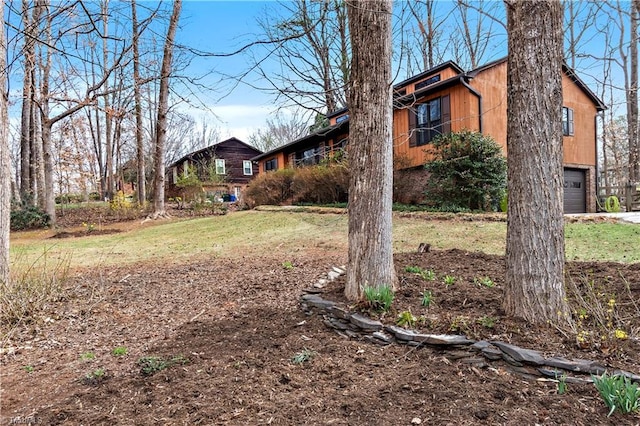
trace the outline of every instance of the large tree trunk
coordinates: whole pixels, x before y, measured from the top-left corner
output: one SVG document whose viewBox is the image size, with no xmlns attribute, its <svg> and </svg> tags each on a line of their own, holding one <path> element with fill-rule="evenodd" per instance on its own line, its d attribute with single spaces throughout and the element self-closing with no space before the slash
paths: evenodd
<svg viewBox="0 0 640 426">
<path fill-rule="evenodd" d="M 161 70 L 157 122 L 155 153 L 154 159 L 155 165 L 154 190 L 154 217 L 161 217 L 166 215 L 164 198 L 165 172 L 165 167 L 164 163 L 167 126 L 168 101 L 169 91 L 169 82 L 171 73 L 173 52 L 175 36 L 176 31 L 181 9 L 181 0 L 175 0 L 164 47 Z"/>
<path fill-rule="evenodd" d="M 0 27 L 0 71 L 0 113 L 0 283 L 9 283 L 10 210 L 11 181 L 10 152 L 8 137 L 9 120 L 8 117 L 8 94 L 6 66 L 6 62 L 7 44 L 5 34 L 5 26 Z M 4 23 L 4 8 L 5 4 L 4 0 L 0 0 L 0 23 Z"/>
<path fill-rule="evenodd" d="M 349 217 L 347 282 L 344 295 L 350 300 L 362 299 L 364 287 L 396 286 L 397 277 L 394 268 L 392 247 L 392 143 L 391 46 L 391 18 L 392 0 L 354 0 L 347 2 L 352 51 L 352 63 L 349 93 L 350 131 L 349 153 L 351 177 L 349 191 Z"/>
<path fill-rule="evenodd" d="M 143 134 L 142 102 L 141 98 L 140 83 L 141 85 L 139 66 L 139 38 L 136 8 L 136 1 L 132 0 L 131 4 L 132 12 L 133 53 L 133 67 L 134 89 L 136 130 L 137 176 L 137 197 L 139 206 L 144 206 L 146 202 L 146 185 L 145 158 Z"/>
<path fill-rule="evenodd" d="M 508 188 L 509 194 L 507 239 L 506 243 L 507 261 L 506 285 L 503 305 L 506 313 L 532 322 L 562 321 L 567 319 L 568 313 L 563 285 L 564 273 L 563 185 L 561 112 L 562 104 L 562 8 L 559 0 L 524 1 L 506 0 L 508 28 L 508 49 L 507 108 Z"/>
</svg>

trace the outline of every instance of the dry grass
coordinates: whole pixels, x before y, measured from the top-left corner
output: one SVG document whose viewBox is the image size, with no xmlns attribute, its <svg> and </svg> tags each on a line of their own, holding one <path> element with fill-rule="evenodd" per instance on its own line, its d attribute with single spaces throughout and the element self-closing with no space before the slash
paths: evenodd
<svg viewBox="0 0 640 426">
<path fill-rule="evenodd" d="M 142 226 L 133 226 L 124 233 L 49 240 L 50 233 L 20 233 L 12 236 L 12 266 L 19 271 L 24 265 L 37 265 L 46 251 L 49 263 L 67 259 L 70 268 L 103 267 L 141 262 L 181 263 L 195 258 L 226 257 L 243 257 L 257 255 L 275 250 L 293 254 L 321 248 L 347 254 L 347 214 L 300 213 L 294 209 L 283 211 L 243 211 L 227 215 L 187 220 L 164 220 Z M 394 218 L 394 251 L 399 252 L 414 252 L 422 242 L 428 243 L 435 249 L 455 248 L 492 254 L 504 254 L 507 223 L 493 221 L 460 219 L 434 220 L 423 217 L 403 217 L 397 214 Z M 598 224 L 578 224 L 567 224 L 567 256 L 569 260 L 607 260 L 623 262 L 636 262 L 640 260 L 640 248 L 635 242 L 640 234 L 640 226 L 608 223 Z M 23 266 L 15 264 L 19 257 Z"/>
</svg>

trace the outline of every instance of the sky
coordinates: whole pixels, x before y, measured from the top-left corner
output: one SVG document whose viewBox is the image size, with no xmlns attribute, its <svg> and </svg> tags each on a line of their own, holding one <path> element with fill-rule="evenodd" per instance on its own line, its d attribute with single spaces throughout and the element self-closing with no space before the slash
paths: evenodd
<svg viewBox="0 0 640 426">
<path fill-rule="evenodd" d="M 271 9 L 278 8 L 278 3 L 273 1 L 206 1 L 190 0 L 183 3 L 180 28 L 177 37 L 177 42 L 206 51 L 220 53 L 232 52 L 249 43 L 257 38 L 256 23 L 258 18 L 264 15 L 267 8 Z M 257 91 L 242 83 L 231 89 L 230 82 L 221 85 L 221 90 L 209 95 L 203 95 L 216 118 L 195 109 L 188 111 L 195 116 L 204 116 L 213 120 L 213 124 L 218 126 L 222 139 L 236 137 L 247 142 L 252 133 L 266 125 L 265 120 L 275 112 L 273 98 L 267 94 Z M 196 65 L 201 72 L 212 68 L 223 73 L 237 74 L 247 69 L 246 58 L 241 55 L 229 58 L 211 58 Z M 216 82 L 216 77 L 210 80 Z"/>
</svg>

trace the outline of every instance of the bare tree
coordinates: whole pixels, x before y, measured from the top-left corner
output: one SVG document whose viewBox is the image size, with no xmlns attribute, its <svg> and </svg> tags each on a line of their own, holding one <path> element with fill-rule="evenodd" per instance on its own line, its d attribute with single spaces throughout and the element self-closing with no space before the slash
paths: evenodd
<svg viewBox="0 0 640 426">
<path fill-rule="evenodd" d="M 562 8 L 559 0 L 543 0 L 532 2 L 506 0 L 509 42 L 507 92 L 508 191 L 509 195 L 506 252 L 507 268 L 503 307 L 508 314 L 536 323 L 550 321 L 558 322 L 568 320 L 568 309 L 565 301 L 564 284 L 564 241 L 561 107 L 562 103 Z"/>
<path fill-rule="evenodd" d="M 165 145 L 167 129 L 167 114 L 169 107 L 169 86 L 172 67 L 173 52 L 175 37 L 181 10 L 182 0 L 175 0 L 164 45 L 163 57 L 160 78 L 160 85 L 156 126 L 157 126 L 154 160 L 154 210 L 153 217 L 156 218 L 166 216 L 164 195 L 165 177 Z"/>
<path fill-rule="evenodd" d="M 135 127 L 137 171 L 137 194 L 138 204 L 143 207 L 146 203 L 146 175 L 145 154 L 143 132 L 143 120 L 142 109 L 140 65 L 139 42 L 139 32 L 136 8 L 136 0 L 131 0 L 131 7 L 133 43 L 133 80 L 135 107 Z"/>
<path fill-rule="evenodd" d="M 347 282 L 344 295 L 350 300 L 362 299 L 365 286 L 378 287 L 386 285 L 395 289 L 397 278 L 393 262 L 392 241 L 392 120 L 391 24 L 392 0 L 348 0 L 347 5 L 352 53 L 352 63 L 349 93 L 350 123 L 350 163 L 348 255 Z"/>
<path fill-rule="evenodd" d="M 297 110 L 290 115 L 278 111 L 273 117 L 266 119 L 266 128 L 260 129 L 250 136 L 249 143 L 258 149 L 266 152 L 291 142 L 308 134 L 309 130 L 309 124 L 301 111 Z"/>
<path fill-rule="evenodd" d="M 283 106 L 293 106 L 309 110 L 315 114 L 326 114 L 346 106 L 346 92 L 350 69 L 349 42 L 345 2 L 341 0 L 316 1 L 312 0 L 296 0 L 292 2 L 283 2 L 280 6 L 290 14 L 284 18 L 267 16 L 258 23 L 267 38 L 273 46 L 269 53 L 270 58 L 279 62 L 284 71 L 276 72 L 263 66 L 263 57 L 254 58 L 252 67 L 256 70 L 261 81 L 266 81 L 268 86 L 260 88 L 276 95 L 279 103 Z"/>
<path fill-rule="evenodd" d="M 638 76 L 638 45 L 640 42 L 640 37 L 638 31 L 638 24 L 640 17 L 640 0 L 633 0 L 630 5 L 630 42 L 629 46 L 630 66 L 627 88 L 627 111 L 629 146 L 629 179 L 630 185 L 636 185 L 640 183 L 640 120 L 638 98 L 639 77 Z"/>
<path fill-rule="evenodd" d="M 8 284 L 10 277 L 9 250 L 10 246 L 10 207 L 11 185 L 10 150 L 8 136 L 9 123 L 8 112 L 8 103 L 7 66 L 6 62 L 7 54 L 7 42 L 5 34 L 4 15 L 4 10 L 5 4 L 4 0 L 0 0 L 0 22 L 4 24 L 0 30 L 0 284 Z"/>
</svg>

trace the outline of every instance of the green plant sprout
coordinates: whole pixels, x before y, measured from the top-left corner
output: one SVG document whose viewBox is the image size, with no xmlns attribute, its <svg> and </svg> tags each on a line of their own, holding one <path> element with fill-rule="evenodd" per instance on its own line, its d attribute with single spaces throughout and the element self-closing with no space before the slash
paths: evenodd
<svg viewBox="0 0 640 426">
<path fill-rule="evenodd" d="M 82 360 L 87 361 L 94 360 L 95 358 L 95 354 L 92 352 L 81 353 L 80 357 Z"/>
<path fill-rule="evenodd" d="M 444 284 L 447 286 L 445 287 L 449 287 L 455 283 L 456 279 L 454 276 L 447 275 L 444 279 Z"/>
<path fill-rule="evenodd" d="M 282 263 L 282 267 L 286 270 L 290 270 L 294 268 L 294 266 L 292 262 L 290 261 L 286 261 Z"/>
<path fill-rule="evenodd" d="M 409 311 L 402 311 L 398 316 L 397 321 L 396 319 L 396 324 L 402 327 L 413 327 L 418 319 Z"/>
<path fill-rule="evenodd" d="M 607 406 L 610 410 L 608 416 L 617 410 L 624 414 L 632 413 L 640 411 L 640 389 L 638 384 L 633 382 L 627 377 L 620 375 L 609 375 L 605 372 L 600 376 L 592 376 L 593 382 Z"/>
<path fill-rule="evenodd" d="M 364 292 L 365 298 L 373 310 L 380 312 L 387 312 L 390 308 L 394 298 L 394 293 L 390 286 L 384 285 L 380 287 L 365 287 Z"/>
<path fill-rule="evenodd" d="M 474 283 L 479 286 L 483 286 L 488 288 L 492 288 L 495 287 L 495 283 L 488 277 L 475 277 L 474 279 Z"/>
<path fill-rule="evenodd" d="M 294 364 L 302 364 L 302 363 L 310 361 L 316 354 L 315 352 L 309 349 L 305 348 L 304 350 L 298 353 L 292 357 L 291 362 Z"/>
<path fill-rule="evenodd" d="M 426 307 L 430 306 L 433 300 L 433 295 L 431 291 L 429 290 L 424 290 L 422 294 L 422 298 L 421 305 Z"/>
<path fill-rule="evenodd" d="M 127 354 L 127 348 L 123 346 L 117 346 L 119 347 L 115 347 L 112 351 L 112 355 L 115 356 L 123 356 Z"/>
<path fill-rule="evenodd" d="M 436 276 L 433 270 L 426 270 L 417 266 L 408 266 L 405 268 L 405 272 L 411 273 L 415 274 L 419 276 L 424 280 L 428 281 L 432 281 L 435 280 Z"/>
<path fill-rule="evenodd" d="M 566 373 L 564 373 L 558 378 L 557 387 L 557 393 L 558 395 L 562 395 L 566 393 L 568 388 L 568 386 L 566 382 L 566 377 L 567 379 Z"/>
</svg>

